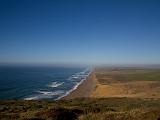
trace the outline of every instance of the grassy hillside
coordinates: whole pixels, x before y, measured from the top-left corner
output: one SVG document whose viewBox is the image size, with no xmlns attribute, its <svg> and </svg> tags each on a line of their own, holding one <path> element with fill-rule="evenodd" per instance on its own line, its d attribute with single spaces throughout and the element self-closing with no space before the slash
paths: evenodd
<svg viewBox="0 0 160 120">
<path fill-rule="evenodd" d="M 2 120 L 6 120 L 10 119 L 15 120 L 21 119 L 19 120 L 160 120 L 160 99 L 148 99 L 126 98 L 112 98 L 94 99 L 88 98 L 84 99 L 82 98 L 83 99 L 78 99 L 63 101 L 17 101 L 13 100 L 9 101 L 0 101 L 0 119 Z"/>
</svg>

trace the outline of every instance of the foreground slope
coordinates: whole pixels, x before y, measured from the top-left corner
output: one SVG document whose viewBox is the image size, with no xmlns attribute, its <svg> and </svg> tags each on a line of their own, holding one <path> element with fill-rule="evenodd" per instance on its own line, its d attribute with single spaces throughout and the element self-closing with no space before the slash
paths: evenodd
<svg viewBox="0 0 160 120">
<path fill-rule="evenodd" d="M 81 98 L 81 99 L 54 101 L 1 101 L 0 104 L 0 119 L 3 120 L 9 119 L 16 120 L 20 119 L 21 120 L 159 120 L 160 118 L 160 99 L 149 99 L 127 98 L 103 98 L 99 99 L 87 98 Z"/>
</svg>

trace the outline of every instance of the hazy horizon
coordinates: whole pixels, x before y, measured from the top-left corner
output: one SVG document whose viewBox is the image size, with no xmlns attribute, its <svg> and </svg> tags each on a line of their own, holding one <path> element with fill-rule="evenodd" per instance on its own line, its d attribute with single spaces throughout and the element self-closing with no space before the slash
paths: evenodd
<svg viewBox="0 0 160 120">
<path fill-rule="evenodd" d="M 157 0 L 133 0 L 129 1 L 125 0 L 120 1 L 118 0 L 92 0 L 94 1 L 86 0 L 79 0 L 75 1 L 71 0 L 67 1 L 61 0 L 60 1 L 50 0 L 45 1 L 43 0 L 34 1 L 30 0 L 8 0 L 4 1 L 0 1 L 0 43 L 0 65 L 30 65 L 34 64 L 49 65 L 122 65 L 160 65 L 160 53 L 159 55 L 160 47 L 160 2 Z"/>
</svg>

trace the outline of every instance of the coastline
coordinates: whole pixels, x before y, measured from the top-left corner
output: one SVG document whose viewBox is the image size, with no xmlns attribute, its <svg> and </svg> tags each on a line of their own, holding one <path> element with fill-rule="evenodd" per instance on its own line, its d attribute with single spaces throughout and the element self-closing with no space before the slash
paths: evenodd
<svg viewBox="0 0 160 120">
<path fill-rule="evenodd" d="M 77 88 L 78 89 L 76 89 L 71 92 L 66 96 L 65 96 L 62 98 L 60 99 L 65 99 L 65 100 L 77 98 L 88 97 L 90 97 L 92 93 L 95 89 L 97 82 L 95 76 L 95 71 L 93 70 L 90 74 L 87 79 L 82 82 Z"/>
<path fill-rule="evenodd" d="M 94 98 L 104 98 L 115 97 L 120 98 L 124 97 L 131 98 L 160 98 L 160 85 L 159 79 L 160 78 L 156 77 L 156 81 L 155 78 L 149 78 L 151 72 L 154 76 L 159 76 L 159 71 L 155 70 L 153 73 L 153 70 L 146 69 L 142 70 L 138 70 L 131 69 L 133 70 L 127 69 L 102 69 L 96 69 L 96 72 L 94 69 L 91 73 L 88 78 L 81 83 L 76 89 L 66 96 L 61 99 L 66 99 L 85 98 L 89 97 Z M 115 80 L 114 76 L 118 76 Z M 97 78 L 96 75 L 99 75 Z M 126 78 L 126 79 L 123 78 L 127 77 Z M 108 76 L 110 77 L 105 77 Z M 135 78 L 136 75 L 136 80 Z"/>
</svg>

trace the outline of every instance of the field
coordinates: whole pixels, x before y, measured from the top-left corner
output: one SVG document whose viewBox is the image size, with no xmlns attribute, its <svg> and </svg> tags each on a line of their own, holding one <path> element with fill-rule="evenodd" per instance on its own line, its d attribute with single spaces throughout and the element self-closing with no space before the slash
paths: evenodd
<svg viewBox="0 0 160 120">
<path fill-rule="evenodd" d="M 92 95 L 92 97 L 115 97 L 129 97 L 148 98 L 160 98 L 160 70 L 158 69 L 152 69 L 128 68 L 118 68 L 102 69 L 102 68 L 96 70 L 96 78 L 98 82 L 97 86 Z"/>
</svg>

